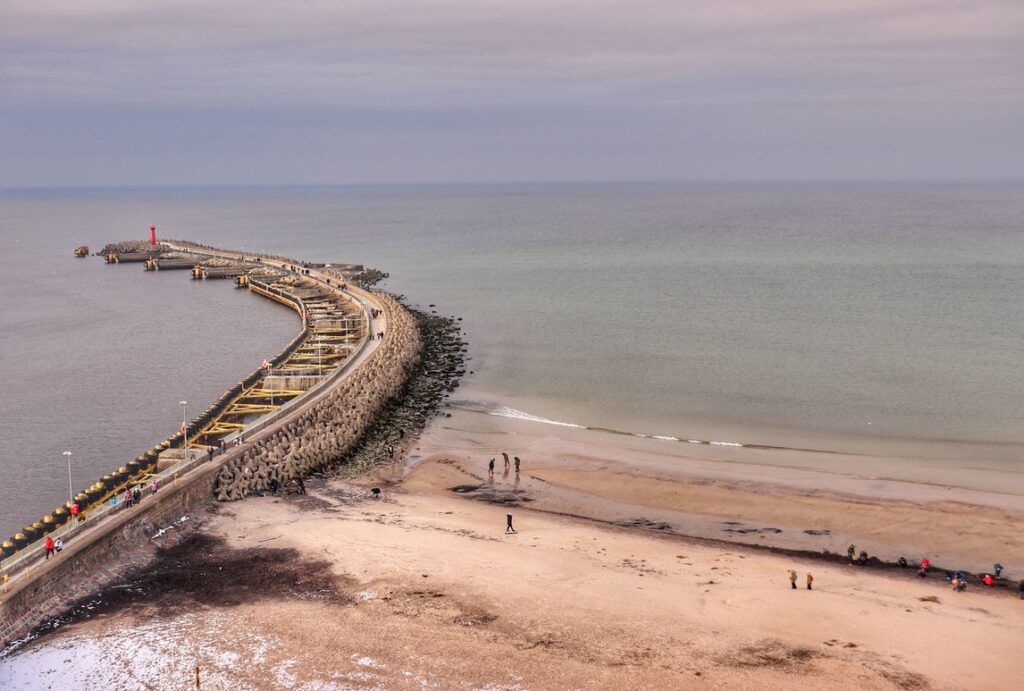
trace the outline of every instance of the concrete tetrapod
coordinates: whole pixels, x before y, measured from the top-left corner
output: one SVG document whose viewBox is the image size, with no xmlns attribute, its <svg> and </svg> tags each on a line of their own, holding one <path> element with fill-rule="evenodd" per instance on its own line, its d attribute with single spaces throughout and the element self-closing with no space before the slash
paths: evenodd
<svg viewBox="0 0 1024 691">
<path fill-rule="evenodd" d="M 213 489 L 218 501 L 234 501 L 269 487 L 272 479 L 282 484 L 336 462 L 353 450 L 380 409 L 399 393 L 420 357 L 420 336 L 413 317 L 395 300 L 386 294 L 376 294 L 388 317 L 390 328 L 384 342 L 363 365 L 342 382 L 325 398 L 278 431 L 254 444 L 239 457 L 226 464 L 217 475 Z"/>
</svg>

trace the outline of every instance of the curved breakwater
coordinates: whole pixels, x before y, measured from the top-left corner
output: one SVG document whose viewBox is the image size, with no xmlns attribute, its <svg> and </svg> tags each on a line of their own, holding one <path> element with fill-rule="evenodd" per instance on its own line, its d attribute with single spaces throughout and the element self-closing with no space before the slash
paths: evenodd
<svg viewBox="0 0 1024 691">
<path fill-rule="evenodd" d="M 161 244 L 161 252 L 184 258 L 195 265 L 211 264 L 224 276 L 241 276 L 237 284 L 295 309 L 302 321 L 302 330 L 279 354 L 242 380 L 176 433 L 74 496 L 80 517 L 90 523 L 119 508 L 117 498 L 126 488 L 179 478 L 243 438 L 251 442 L 226 454 L 210 492 L 221 500 L 238 499 L 265 487 L 272 477 L 282 483 L 338 459 L 353 448 L 382 406 L 395 396 L 418 361 L 420 342 L 415 320 L 396 300 L 386 295 L 368 292 L 349 284 L 362 266 L 311 264 L 280 257 L 222 250 L 183 241 Z M 41 555 L 44 536 L 74 540 L 82 523 L 71 521 L 71 500 L 2 543 L 6 560 L 2 570 L 9 574 Z M 207 275 L 193 270 L 193 278 Z"/>
</svg>

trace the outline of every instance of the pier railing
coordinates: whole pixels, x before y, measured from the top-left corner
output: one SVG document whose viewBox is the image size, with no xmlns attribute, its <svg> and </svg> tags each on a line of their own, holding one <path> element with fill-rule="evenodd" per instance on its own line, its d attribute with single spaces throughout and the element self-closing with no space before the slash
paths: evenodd
<svg viewBox="0 0 1024 691">
<path fill-rule="evenodd" d="M 241 435 L 250 438 L 291 413 L 294 408 L 319 398 L 322 393 L 350 371 L 370 345 L 369 334 L 372 323 L 369 304 L 363 298 L 330 283 L 312 271 L 306 277 L 331 290 L 340 292 L 359 306 L 362 320 L 366 327 L 358 345 L 339 367 L 326 377 L 322 378 L 302 395 L 286 402 L 277 409 L 258 418 L 243 430 L 223 437 L 225 442 L 233 442 Z M 69 542 L 105 518 L 117 512 L 129 510 L 123 501 L 109 501 L 90 509 L 82 521 L 73 518 L 49 533 L 22 548 L 0 563 L 0 577 L 13 574 L 39 559 L 45 553 L 44 544 L 46 537 Z M 154 481 L 160 489 L 169 482 L 174 483 L 193 470 L 210 461 L 216 456 L 216 452 L 201 452 L 196 454 L 186 453 L 186 458 L 170 467 L 135 484 L 143 488 L 144 498 Z M 259 284 L 259 288 L 273 294 L 280 301 L 289 303 L 301 314 L 303 329 L 274 360 L 274 364 L 284 359 L 300 345 L 308 334 L 307 311 L 303 300 L 294 294 L 261 281 L 252 281 Z"/>
</svg>

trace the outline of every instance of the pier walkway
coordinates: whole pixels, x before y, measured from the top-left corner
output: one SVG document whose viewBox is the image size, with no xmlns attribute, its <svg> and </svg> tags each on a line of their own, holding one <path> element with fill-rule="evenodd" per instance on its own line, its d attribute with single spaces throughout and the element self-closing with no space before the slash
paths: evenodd
<svg viewBox="0 0 1024 691">
<path fill-rule="evenodd" d="M 268 411 L 239 430 L 224 437 L 227 446 L 224 454 L 193 450 L 181 461 L 155 475 L 160 491 L 151 497 L 146 491 L 140 506 L 129 508 L 107 502 L 89 511 L 84 522 L 69 522 L 49 534 L 51 538 L 63 538 L 65 546 L 64 553 L 46 561 L 42 538 L 22 549 L 0 563 L 0 575 L 6 582 L 7 593 L 0 593 L 0 607 L 35 578 L 59 567 L 60 562 L 87 547 L 96 538 L 109 535 L 111 531 L 143 514 L 150 513 L 164 501 L 204 479 L 210 481 L 224 464 L 241 455 L 253 444 L 270 436 L 330 395 L 332 391 L 366 363 L 381 346 L 393 337 L 386 306 L 369 291 L 345 284 L 329 267 L 319 268 L 301 267 L 294 262 L 258 254 L 200 247 L 184 243 L 164 242 L 173 251 L 206 259 L 219 259 L 245 263 L 257 267 L 270 267 L 315 283 L 322 289 L 339 295 L 359 306 L 365 323 L 365 330 L 349 357 L 325 373 L 326 367 L 317 366 L 319 381 L 279 406 L 267 406 Z M 299 312 L 303 319 L 303 332 L 316 335 L 308 329 L 309 311 L 304 304 Z M 369 337 L 384 332 L 384 339 Z"/>
</svg>

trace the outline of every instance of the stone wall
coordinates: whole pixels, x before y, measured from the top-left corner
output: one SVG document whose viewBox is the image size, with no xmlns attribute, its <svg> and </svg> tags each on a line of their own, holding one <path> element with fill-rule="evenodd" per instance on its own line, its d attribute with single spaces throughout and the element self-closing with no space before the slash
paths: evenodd
<svg viewBox="0 0 1024 691">
<path fill-rule="evenodd" d="M 174 544 L 195 521 L 193 513 L 212 502 L 211 491 L 214 465 L 198 468 L 193 477 L 162 488 L 156 498 L 146 497 L 138 507 L 125 508 L 70 544 L 58 555 L 37 565 L 29 577 L 15 581 L 0 602 L 0 649 L 25 636 L 49 619 L 59 616 L 77 601 L 94 593 L 114 582 L 132 567 L 142 566 L 152 559 L 158 547 Z"/>
<path fill-rule="evenodd" d="M 233 501 L 267 488 L 273 479 L 282 485 L 296 478 L 337 461 L 355 447 L 380 409 L 399 393 L 420 356 L 420 335 L 412 315 L 393 298 L 385 294 L 374 294 L 373 299 L 383 307 L 388 319 L 388 330 L 384 343 L 377 348 L 367 361 L 331 391 L 329 395 L 272 434 L 254 443 L 240 455 L 225 464 L 215 480 L 215 496 L 220 501 Z"/>
</svg>

